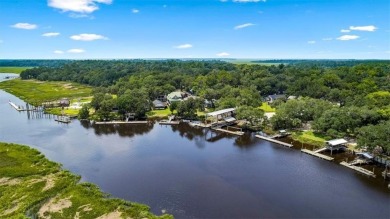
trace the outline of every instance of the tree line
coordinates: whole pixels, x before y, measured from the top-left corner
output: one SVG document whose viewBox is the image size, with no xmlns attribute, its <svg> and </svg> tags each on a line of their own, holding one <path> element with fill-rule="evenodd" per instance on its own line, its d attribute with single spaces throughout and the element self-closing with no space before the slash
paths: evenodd
<svg viewBox="0 0 390 219">
<path fill-rule="evenodd" d="M 20 74 L 23 79 L 35 78 L 39 80 L 62 81 L 71 81 L 91 85 L 105 90 L 94 97 L 96 109 L 116 107 L 123 115 L 131 111 L 140 116 L 144 115 L 152 100 L 158 97 L 176 90 L 182 90 L 211 101 L 216 109 L 239 107 L 239 118 L 248 118 L 252 124 L 257 124 L 265 122 L 259 119 L 263 114 L 258 112 L 258 107 L 267 95 L 282 94 L 298 97 L 298 99 L 285 101 L 278 100 L 273 103 L 277 110 L 270 123 L 274 129 L 299 128 L 305 125 L 309 125 L 316 131 L 331 137 L 343 137 L 347 136 L 355 138 L 365 146 L 373 149 L 380 142 L 386 150 L 390 151 L 390 141 L 383 136 L 375 133 L 380 130 L 386 133 L 390 118 L 390 61 L 358 61 L 354 60 L 311 62 L 298 62 L 290 64 L 281 64 L 269 66 L 259 65 L 236 65 L 226 62 L 214 60 L 202 61 L 162 60 L 151 61 L 143 60 L 114 60 L 110 61 L 96 60 L 67 62 L 58 67 L 43 66 L 26 70 Z M 187 114 L 188 109 L 196 107 L 202 108 L 201 104 L 189 102 L 180 107 L 182 114 L 187 116 L 193 115 L 193 111 Z M 116 94 L 117 98 L 113 100 L 112 96 Z"/>
</svg>

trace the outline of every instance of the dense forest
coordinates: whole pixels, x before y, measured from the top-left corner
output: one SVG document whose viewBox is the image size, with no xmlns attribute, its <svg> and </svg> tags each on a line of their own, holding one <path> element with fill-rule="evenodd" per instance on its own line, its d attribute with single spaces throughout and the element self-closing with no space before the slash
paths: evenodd
<svg viewBox="0 0 390 219">
<path fill-rule="evenodd" d="M 97 87 L 94 100 L 92 104 L 95 109 L 116 107 L 124 114 L 130 111 L 135 112 L 141 116 L 145 113 L 145 106 L 160 95 L 165 95 L 175 90 L 184 90 L 204 99 L 214 101 L 216 109 L 231 107 L 238 107 L 239 111 L 248 119 L 253 115 L 260 118 L 263 114 L 259 112 L 258 107 L 267 95 L 280 94 L 297 97 L 290 100 L 280 99 L 272 103 L 276 110 L 276 114 L 269 122 L 274 129 L 294 129 L 308 126 L 317 132 L 330 137 L 356 137 L 361 146 L 367 146 L 370 150 L 382 145 L 384 150 L 390 152 L 390 61 L 363 61 L 349 60 L 335 61 L 330 60 L 314 61 L 299 61 L 268 66 L 260 65 L 237 65 L 226 62 L 213 60 L 203 61 L 157 60 L 117 60 L 109 61 L 95 60 L 62 62 L 28 69 L 21 73 L 22 79 L 33 79 L 52 81 L 72 81 Z M 200 101 L 185 102 L 180 108 L 202 108 Z M 118 98 L 114 100 L 109 94 L 115 94 Z M 252 119 L 252 123 L 256 123 L 256 119 Z"/>
</svg>

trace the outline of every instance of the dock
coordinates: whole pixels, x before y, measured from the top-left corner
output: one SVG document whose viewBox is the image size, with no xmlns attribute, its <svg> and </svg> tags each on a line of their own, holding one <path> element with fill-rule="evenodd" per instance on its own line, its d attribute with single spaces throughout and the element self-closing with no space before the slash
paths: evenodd
<svg viewBox="0 0 390 219">
<path fill-rule="evenodd" d="M 267 137 L 259 135 L 255 135 L 255 137 L 268 141 L 274 143 L 279 144 L 283 146 L 291 148 L 294 145 L 280 141 Z"/>
<path fill-rule="evenodd" d="M 302 149 L 301 152 L 309 154 L 313 156 L 318 157 L 322 159 L 324 159 L 330 161 L 334 160 L 334 158 L 318 153 L 317 152 L 305 149 Z"/>
<path fill-rule="evenodd" d="M 9 104 L 13 107 L 18 111 L 22 111 L 24 109 L 22 109 L 14 103 L 10 101 L 9 100 Z"/>
<path fill-rule="evenodd" d="M 55 120 L 55 121 L 63 123 L 70 123 L 71 121 L 72 120 L 68 117 L 66 116 L 59 116 L 53 120 Z"/>
<path fill-rule="evenodd" d="M 176 125 L 180 124 L 180 121 L 163 121 L 165 120 L 157 122 L 161 125 Z"/>
<path fill-rule="evenodd" d="M 110 121 L 106 122 L 95 122 L 94 124 L 98 125 L 113 124 L 146 124 L 149 122 L 147 121 Z"/>
<path fill-rule="evenodd" d="M 374 173 L 374 172 L 368 170 L 361 167 L 358 167 L 348 163 L 344 161 L 339 164 L 346 167 L 347 167 L 356 171 L 365 175 L 370 176 L 375 178 L 377 176 Z"/>
<path fill-rule="evenodd" d="M 240 136 L 244 135 L 244 132 L 240 131 L 232 131 L 220 128 L 212 128 L 212 130 L 213 130 L 226 133 Z"/>
<path fill-rule="evenodd" d="M 317 150 L 314 151 L 314 153 L 320 153 L 326 150 L 329 150 L 325 147 L 324 147 L 322 148 L 321 148 Z"/>
</svg>

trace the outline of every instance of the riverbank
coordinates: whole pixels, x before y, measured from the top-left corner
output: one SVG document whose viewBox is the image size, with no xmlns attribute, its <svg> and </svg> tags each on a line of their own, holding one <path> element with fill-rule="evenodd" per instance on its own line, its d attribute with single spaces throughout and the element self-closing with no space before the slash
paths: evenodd
<svg viewBox="0 0 390 219">
<path fill-rule="evenodd" d="M 174 218 L 170 215 L 156 216 L 149 212 L 149 206 L 114 198 L 102 192 L 96 185 L 89 183 L 80 183 L 80 177 L 73 174 L 66 170 L 61 169 L 61 165 L 48 160 L 37 150 L 21 145 L 0 142 L 0 217 L 15 218 L 26 218 L 30 217 L 51 218 L 149 218 Z"/>
<path fill-rule="evenodd" d="M 10 73 L 19 74 L 23 71 L 30 68 L 32 67 L 14 67 L 4 66 L 0 66 L 0 73 Z"/>
</svg>

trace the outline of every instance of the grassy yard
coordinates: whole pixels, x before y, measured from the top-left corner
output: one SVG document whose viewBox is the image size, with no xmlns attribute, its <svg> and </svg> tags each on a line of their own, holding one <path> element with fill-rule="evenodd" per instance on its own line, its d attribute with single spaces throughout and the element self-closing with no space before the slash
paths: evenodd
<svg viewBox="0 0 390 219">
<path fill-rule="evenodd" d="M 26 80 L 16 79 L 14 80 L 5 81 L 0 83 L 0 88 L 24 100 L 25 101 L 34 105 L 39 105 L 44 102 L 49 101 L 53 101 L 58 100 L 62 98 L 67 98 L 72 99 L 89 97 L 92 91 L 91 87 L 74 83 L 62 82 L 45 82 L 34 80 Z"/>
<path fill-rule="evenodd" d="M 264 112 L 268 113 L 266 112 L 275 112 L 276 110 L 276 109 L 271 107 L 267 102 L 263 102 L 261 106 L 260 105 L 260 110 L 261 108 Z"/>
<path fill-rule="evenodd" d="M 23 71 L 30 68 L 31 67 L 0 67 L 0 73 L 12 73 L 19 74 Z"/>
<path fill-rule="evenodd" d="M 317 146 L 324 146 L 326 140 L 324 136 L 317 134 L 312 131 L 307 131 L 301 132 L 303 131 L 299 131 L 297 132 L 293 132 L 292 134 L 292 138 L 297 141 Z"/>
<path fill-rule="evenodd" d="M 104 215 L 108 218 L 117 218 L 121 217 L 132 218 L 159 218 L 148 211 L 149 207 L 144 205 L 110 197 L 101 191 L 97 186 L 90 183 L 79 183 L 80 177 L 61 169 L 61 165 L 48 160 L 39 152 L 26 146 L 4 143 L 0 143 L 0 218 L 43 218 L 95 218 Z M 162 215 L 161 218 L 174 218 L 170 215 Z"/>
<path fill-rule="evenodd" d="M 170 112 L 169 108 L 167 108 L 163 110 L 154 110 L 147 112 L 148 119 L 149 118 L 168 118 L 169 115 L 171 115 L 171 110 Z M 204 116 L 205 114 L 205 112 L 199 111 L 197 111 L 197 116 Z M 175 109 L 174 114 L 177 114 L 177 112 Z"/>
</svg>

